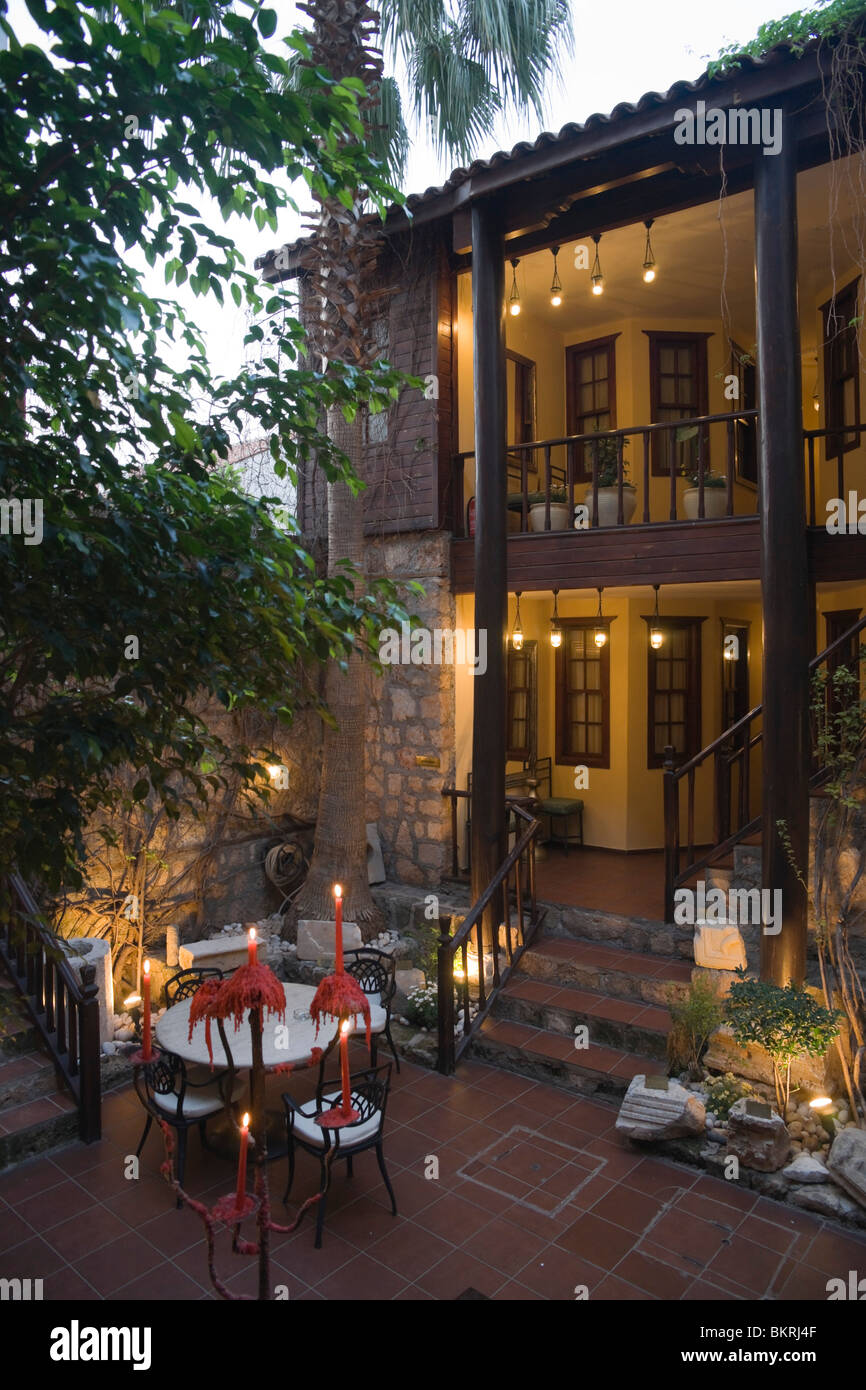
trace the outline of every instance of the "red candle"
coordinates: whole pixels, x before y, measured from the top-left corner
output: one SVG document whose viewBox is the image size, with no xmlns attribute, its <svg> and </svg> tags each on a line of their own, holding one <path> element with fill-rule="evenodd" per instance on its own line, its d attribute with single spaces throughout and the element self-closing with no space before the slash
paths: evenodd
<svg viewBox="0 0 866 1390">
<path fill-rule="evenodd" d="M 247 1155 L 249 1136 L 249 1129 L 250 1115 L 245 1112 L 242 1119 L 241 1134 L 235 1209 L 242 1210 L 245 1200 Z"/>
<path fill-rule="evenodd" d="M 142 987 L 143 1001 L 143 1036 L 142 1055 L 145 1062 L 152 1061 L 151 1020 L 151 985 L 150 962 L 147 958 L 143 963 L 143 983 Z"/>
<path fill-rule="evenodd" d="M 248 934 L 248 966 L 255 966 L 257 963 L 257 952 L 256 927 L 250 927 Z"/>
<path fill-rule="evenodd" d="M 334 888 L 336 929 L 335 934 L 335 968 L 337 973 L 341 973 L 343 969 L 343 948 L 342 925 L 342 889 L 340 884 L 336 884 Z"/>
<path fill-rule="evenodd" d="M 341 1026 L 340 1046 L 341 1056 L 342 1102 L 342 1112 L 344 1116 L 349 1114 L 351 1109 L 351 1096 L 349 1076 L 348 1045 L 348 1037 L 350 1029 L 350 1022 L 346 1019 Z"/>
</svg>

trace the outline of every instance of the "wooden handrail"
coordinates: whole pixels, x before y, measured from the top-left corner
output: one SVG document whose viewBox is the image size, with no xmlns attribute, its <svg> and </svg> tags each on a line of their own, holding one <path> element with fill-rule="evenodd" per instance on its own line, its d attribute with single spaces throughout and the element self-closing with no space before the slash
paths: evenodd
<svg viewBox="0 0 866 1390">
<path fill-rule="evenodd" d="M 506 799 L 507 809 L 525 823 L 525 828 L 453 935 L 447 918 L 442 920 L 437 960 L 438 1004 L 438 1069 L 445 1074 L 453 1073 L 457 1061 L 491 1008 L 493 1002 L 533 937 L 538 923 L 534 850 L 540 822 L 519 799 Z M 484 942 L 484 912 L 498 897 L 501 903 L 505 934 L 504 949 L 507 963 L 500 969 L 499 925 L 490 943 Z M 469 976 L 469 945 L 474 931 L 476 939 L 478 970 L 478 1008 L 475 1018 L 471 1017 L 472 995 Z M 455 1043 L 455 995 L 458 985 L 453 972 L 458 952 L 463 962 L 459 987 L 463 1012 L 462 1035 L 459 1044 Z M 517 947 L 513 946 L 511 914 L 512 890 L 517 914 Z M 451 787 L 443 789 L 443 795 L 451 795 L 454 808 L 459 797 L 468 797 L 468 792 Z M 492 958 L 492 981 L 489 989 L 486 977 L 487 944 Z M 529 882 L 524 883 L 524 869 Z"/>
<path fill-rule="evenodd" d="M 0 958 L 17 986 L 35 1025 L 77 1103 L 80 1139 L 88 1144 L 101 1138 L 101 1102 L 99 1001 L 95 965 L 84 961 L 79 974 L 71 965 L 59 941 L 44 922 L 30 890 L 19 874 L 11 873 L 4 883 L 5 912 L 0 915 Z"/>
<path fill-rule="evenodd" d="M 673 921 L 673 896 L 678 887 L 731 849 L 757 828 L 760 820 L 750 816 L 748 802 L 750 753 L 762 740 L 762 732 L 738 739 L 764 711 L 761 702 L 688 761 L 678 766 L 674 764 L 674 748 L 666 746 L 663 773 L 663 794 L 665 837 L 665 921 Z M 716 761 L 716 782 L 714 802 L 717 814 L 715 844 L 700 857 L 695 857 L 693 839 L 694 809 L 694 774 L 712 755 Z M 728 770 L 736 762 L 740 762 L 740 791 L 739 824 L 733 833 L 721 823 L 721 763 L 723 758 Z M 808 672 L 812 675 L 838 650 L 850 643 L 866 626 L 866 617 L 862 617 L 808 662 Z M 679 785 L 684 778 L 688 779 L 688 864 L 680 868 L 681 853 Z M 811 785 L 818 786 L 824 774 L 820 768 L 810 775 Z"/>
</svg>

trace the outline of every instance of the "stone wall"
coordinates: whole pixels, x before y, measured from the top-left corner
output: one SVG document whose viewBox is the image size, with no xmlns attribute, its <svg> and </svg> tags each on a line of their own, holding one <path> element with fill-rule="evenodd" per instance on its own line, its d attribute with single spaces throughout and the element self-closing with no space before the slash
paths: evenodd
<svg viewBox="0 0 866 1390">
<path fill-rule="evenodd" d="M 377 823 L 388 877 L 412 885 L 436 886 L 450 862 L 450 804 L 441 794 L 442 786 L 453 783 L 455 772 L 454 665 L 386 665 L 382 676 L 372 676 L 368 716 L 367 821 Z M 370 576 L 382 575 L 396 582 L 416 579 L 425 588 L 425 596 L 406 595 L 407 606 L 430 631 L 455 628 L 455 601 L 450 589 L 448 540 L 441 532 L 384 539 L 369 542 L 367 566 Z M 438 757 L 439 767 L 417 766 L 417 757 Z"/>
</svg>

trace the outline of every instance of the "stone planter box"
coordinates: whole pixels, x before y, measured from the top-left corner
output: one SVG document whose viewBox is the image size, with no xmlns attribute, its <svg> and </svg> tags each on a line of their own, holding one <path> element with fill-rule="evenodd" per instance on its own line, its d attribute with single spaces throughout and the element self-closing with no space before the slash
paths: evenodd
<svg viewBox="0 0 866 1390">
<path fill-rule="evenodd" d="M 618 486 L 598 488 L 598 510 L 600 527 L 612 527 L 617 525 L 618 509 Z M 623 524 L 629 524 L 636 509 L 636 492 L 632 487 L 623 486 Z M 593 497 L 593 487 L 589 486 L 585 492 L 583 501 L 589 512 L 590 525 L 594 524 Z"/>
<path fill-rule="evenodd" d="M 725 517 L 727 513 L 727 488 L 705 487 L 704 492 L 704 519 L 719 519 Z M 683 504 L 686 518 L 692 520 L 698 520 L 699 498 L 699 490 L 696 486 L 686 490 L 683 495 Z"/>
</svg>

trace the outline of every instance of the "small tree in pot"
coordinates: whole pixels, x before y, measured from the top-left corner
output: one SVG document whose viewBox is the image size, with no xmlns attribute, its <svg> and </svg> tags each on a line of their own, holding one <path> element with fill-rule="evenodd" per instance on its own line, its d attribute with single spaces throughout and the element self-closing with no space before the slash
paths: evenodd
<svg viewBox="0 0 866 1390">
<path fill-rule="evenodd" d="M 618 523 L 619 497 L 619 440 L 609 435 L 598 435 L 588 448 L 590 477 L 583 500 L 593 520 L 593 482 L 592 475 L 593 459 L 597 457 L 598 502 L 599 526 L 612 526 Z M 622 467 L 623 485 L 623 523 L 629 524 L 636 508 L 636 493 L 634 485 L 628 481 L 628 464 L 623 456 L 629 441 L 623 437 L 621 441 L 623 453 Z"/>
</svg>

